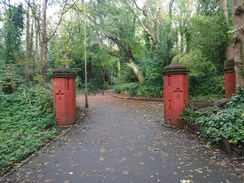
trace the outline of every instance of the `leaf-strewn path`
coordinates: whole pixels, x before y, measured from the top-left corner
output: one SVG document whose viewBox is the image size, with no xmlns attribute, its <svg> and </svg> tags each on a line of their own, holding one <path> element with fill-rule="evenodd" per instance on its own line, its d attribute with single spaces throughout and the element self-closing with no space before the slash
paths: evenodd
<svg viewBox="0 0 244 183">
<path fill-rule="evenodd" d="M 203 146 L 189 134 L 180 130 L 166 128 L 162 124 L 163 105 L 159 102 L 154 102 L 132 101 L 114 98 L 108 95 L 103 96 L 97 95 L 89 98 L 90 106 L 89 115 L 84 122 L 78 124 L 60 138 L 53 142 L 37 156 L 24 165 L 17 171 L 11 174 L 5 182 L 27 182 L 34 183 L 38 182 L 45 183 L 51 182 L 60 183 L 148 183 L 172 183 L 189 182 L 189 180 L 195 183 L 218 183 L 223 182 L 240 183 L 244 181 L 240 175 L 234 175 L 239 170 L 230 167 L 234 163 L 230 163 L 227 158 L 218 151 L 214 151 Z M 82 96 L 78 96 L 79 103 L 82 103 Z"/>
</svg>

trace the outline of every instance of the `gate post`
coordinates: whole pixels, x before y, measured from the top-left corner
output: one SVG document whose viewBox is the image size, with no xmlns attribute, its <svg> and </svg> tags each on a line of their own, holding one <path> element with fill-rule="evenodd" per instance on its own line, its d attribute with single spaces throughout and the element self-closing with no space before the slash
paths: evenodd
<svg viewBox="0 0 244 183">
<path fill-rule="evenodd" d="M 53 85 L 53 98 L 54 108 L 56 112 L 56 117 L 58 127 L 59 126 L 69 125 L 73 124 L 76 120 L 76 85 L 75 81 L 76 75 L 72 70 L 64 68 L 60 69 L 58 69 L 53 71 L 52 79 Z"/>
<path fill-rule="evenodd" d="M 163 72 L 164 76 L 164 112 L 165 126 L 171 127 L 178 126 L 183 126 L 184 124 L 183 120 L 178 119 L 184 111 L 188 104 L 188 71 L 187 67 L 181 64 L 177 63 L 171 63 L 171 64 L 165 67 Z"/>
<path fill-rule="evenodd" d="M 234 64 L 234 60 L 226 60 L 224 65 L 225 65 L 224 69 L 225 73 L 224 75 L 225 79 L 225 98 L 231 98 L 234 93 L 235 95 L 236 91 L 236 82 L 235 77 Z"/>
</svg>

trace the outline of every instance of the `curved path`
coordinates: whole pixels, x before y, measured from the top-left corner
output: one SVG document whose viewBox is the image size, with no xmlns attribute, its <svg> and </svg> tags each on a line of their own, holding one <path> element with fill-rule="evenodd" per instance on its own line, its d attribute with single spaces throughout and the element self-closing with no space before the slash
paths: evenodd
<svg viewBox="0 0 244 183">
<path fill-rule="evenodd" d="M 35 183 L 37 182 L 46 183 L 50 182 L 61 183 L 166 183 L 194 182 L 195 183 L 239 183 L 244 182 L 240 174 L 236 175 L 238 170 L 230 167 L 236 162 L 230 162 L 228 158 L 219 151 L 210 149 L 202 145 L 191 135 L 181 130 L 165 128 L 162 124 L 162 118 L 163 106 L 161 102 L 154 102 L 132 101 L 122 99 L 114 98 L 108 95 L 89 96 L 90 107 L 89 114 L 85 121 L 79 123 L 58 139 L 53 142 L 38 155 L 25 164 L 17 171 L 11 174 L 5 182 L 25 182 Z M 83 97 L 78 95 L 78 103 L 83 105 Z"/>
</svg>

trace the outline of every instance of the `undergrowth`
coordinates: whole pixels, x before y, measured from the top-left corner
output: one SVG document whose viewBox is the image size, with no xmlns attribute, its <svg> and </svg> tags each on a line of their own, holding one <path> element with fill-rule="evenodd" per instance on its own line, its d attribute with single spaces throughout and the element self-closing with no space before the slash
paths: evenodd
<svg viewBox="0 0 244 183">
<path fill-rule="evenodd" d="M 13 165 L 17 163 L 29 155 L 37 150 L 42 146 L 48 141 L 53 138 L 54 138 L 57 131 L 55 127 L 55 118 L 52 105 L 52 92 L 50 88 L 33 88 L 25 90 L 8 95 L 3 95 L 0 99 L 0 165 L 0 175 L 1 175 L 10 169 Z"/>
<path fill-rule="evenodd" d="M 203 112 L 194 111 L 188 108 L 182 116 L 182 120 L 183 118 L 186 123 L 194 123 L 199 126 L 200 131 L 197 133 L 205 139 L 213 144 L 219 144 L 220 140 L 225 139 L 229 141 L 229 143 L 238 145 L 239 147 L 243 148 L 244 138 L 244 88 L 240 88 L 237 95 L 233 96 L 231 101 L 227 103 L 227 107 L 224 109 L 216 109 L 215 111 L 207 112 Z"/>
<path fill-rule="evenodd" d="M 131 96 L 151 97 L 158 97 L 156 98 L 162 97 L 162 86 L 151 85 L 147 84 L 141 85 L 138 83 L 123 83 L 125 84 L 120 84 L 115 86 L 114 89 L 115 89 L 115 93 L 128 95 Z"/>
</svg>

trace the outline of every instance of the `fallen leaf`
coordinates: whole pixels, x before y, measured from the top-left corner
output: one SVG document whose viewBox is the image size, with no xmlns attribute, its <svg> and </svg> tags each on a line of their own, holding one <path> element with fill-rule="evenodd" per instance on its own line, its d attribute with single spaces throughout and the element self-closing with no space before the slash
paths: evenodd
<svg viewBox="0 0 244 183">
<path fill-rule="evenodd" d="M 103 148 L 101 148 L 100 151 L 101 153 L 105 153 L 107 151 Z"/>
<path fill-rule="evenodd" d="M 122 173 L 123 175 L 127 175 L 129 173 L 126 171 L 122 171 Z"/>
<path fill-rule="evenodd" d="M 184 180 L 180 180 L 181 183 L 191 183 L 191 180 L 186 180 L 182 179 Z"/>
<path fill-rule="evenodd" d="M 48 183 L 53 182 L 53 179 L 47 179 L 43 182 Z"/>
</svg>

